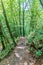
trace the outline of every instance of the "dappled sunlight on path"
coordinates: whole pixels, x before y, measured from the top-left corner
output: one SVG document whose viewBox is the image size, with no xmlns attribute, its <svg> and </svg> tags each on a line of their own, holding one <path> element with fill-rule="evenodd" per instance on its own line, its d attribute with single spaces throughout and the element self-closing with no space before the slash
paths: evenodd
<svg viewBox="0 0 43 65">
<path fill-rule="evenodd" d="M 31 56 L 33 55 L 31 55 L 29 50 L 28 52 L 28 46 L 25 45 L 28 43 L 28 42 L 26 38 L 21 37 L 17 42 L 17 46 L 16 47 L 9 57 L 8 57 L 4 59 L 0 62 L 0 65 L 39 65 L 41 64 L 36 64 L 36 59 Z M 42 60 L 42 62 L 43 62 L 43 61 Z"/>
</svg>

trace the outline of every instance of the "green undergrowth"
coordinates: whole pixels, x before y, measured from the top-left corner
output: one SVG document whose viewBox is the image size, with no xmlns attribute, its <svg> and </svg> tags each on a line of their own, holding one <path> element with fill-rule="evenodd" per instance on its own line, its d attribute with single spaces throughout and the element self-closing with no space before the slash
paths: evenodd
<svg viewBox="0 0 43 65">
<path fill-rule="evenodd" d="M 43 35 L 41 31 L 41 33 L 38 31 L 33 31 L 35 32 L 31 32 L 28 38 L 29 44 L 29 49 L 33 54 L 34 52 L 34 54 L 36 58 L 40 58 L 43 54 Z"/>
<path fill-rule="evenodd" d="M 13 45 L 7 44 L 7 47 L 1 52 L 0 53 L 0 60 L 1 60 L 5 57 L 10 53 L 13 48 L 14 50 L 14 45 L 12 44 Z"/>
</svg>

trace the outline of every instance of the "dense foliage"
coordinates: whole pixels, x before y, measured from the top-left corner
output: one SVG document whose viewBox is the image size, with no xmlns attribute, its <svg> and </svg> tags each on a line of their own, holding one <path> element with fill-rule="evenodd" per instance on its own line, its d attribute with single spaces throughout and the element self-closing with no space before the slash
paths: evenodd
<svg viewBox="0 0 43 65">
<path fill-rule="evenodd" d="M 30 47 L 30 49 L 34 54 L 35 53 L 37 57 L 38 55 L 38 57 L 42 55 L 43 53 L 43 1 L 41 0 L 0 0 L 0 59 L 1 59 L 7 55 L 11 50 L 12 49 L 16 46 L 16 42 L 15 42 L 17 37 L 20 36 L 26 36 L 28 39 L 29 43 L 28 43 Z M 33 51 L 34 49 L 34 52 Z"/>
<path fill-rule="evenodd" d="M 30 47 L 31 52 L 32 50 L 34 54 L 35 53 L 36 56 L 40 57 L 43 53 L 43 11 L 40 7 L 40 3 L 39 0 L 33 0 L 31 11 L 31 15 L 30 28 L 30 33 L 28 39 L 29 37 Z M 34 50 L 35 51 L 33 51 L 33 50 Z"/>
</svg>

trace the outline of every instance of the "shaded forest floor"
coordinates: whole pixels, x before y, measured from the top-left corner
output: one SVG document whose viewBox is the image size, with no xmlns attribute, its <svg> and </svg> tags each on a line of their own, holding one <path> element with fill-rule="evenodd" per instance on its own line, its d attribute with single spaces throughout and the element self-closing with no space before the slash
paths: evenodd
<svg viewBox="0 0 43 65">
<path fill-rule="evenodd" d="M 28 52 L 28 46 L 26 46 L 26 43 L 28 43 L 28 40 L 24 37 L 22 37 L 18 39 L 16 48 L 15 48 L 9 56 L 1 61 L 0 64 L 1 65 L 43 65 L 43 59 L 39 60 L 38 60 L 35 58 L 33 56 L 30 52 L 29 50 Z"/>
</svg>

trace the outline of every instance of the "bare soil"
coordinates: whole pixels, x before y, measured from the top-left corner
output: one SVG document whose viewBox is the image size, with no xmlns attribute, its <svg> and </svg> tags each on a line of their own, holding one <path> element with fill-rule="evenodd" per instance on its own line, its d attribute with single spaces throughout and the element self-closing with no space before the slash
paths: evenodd
<svg viewBox="0 0 43 65">
<path fill-rule="evenodd" d="M 37 59 L 33 57 L 33 56 L 28 49 L 28 46 L 25 45 L 29 42 L 28 41 L 25 37 L 20 37 L 17 42 L 17 46 L 16 47 L 12 52 L 13 53 L 9 54 L 11 55 L 5 58 L 1 61 L 0 60 L 0 65 L 43 65 L 43 56 L 41 59 Z"/>
</svg>

